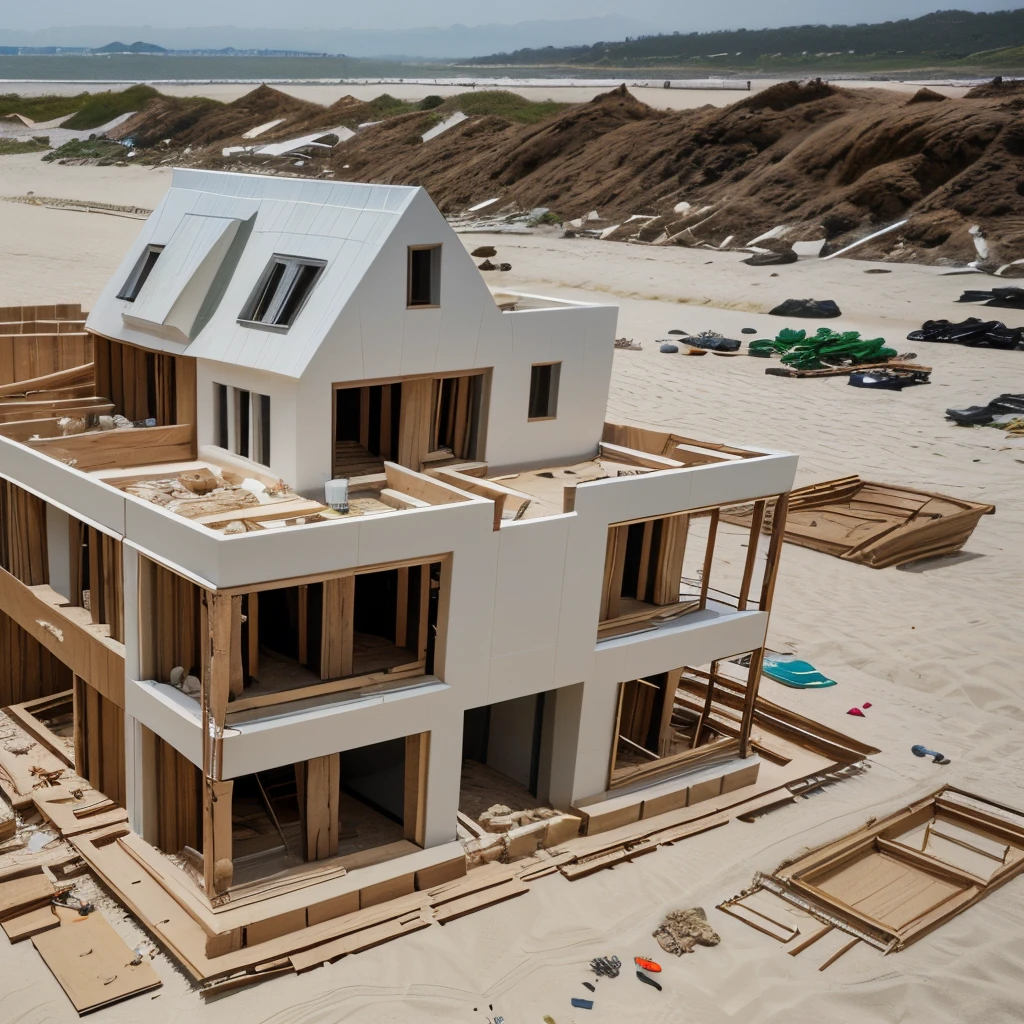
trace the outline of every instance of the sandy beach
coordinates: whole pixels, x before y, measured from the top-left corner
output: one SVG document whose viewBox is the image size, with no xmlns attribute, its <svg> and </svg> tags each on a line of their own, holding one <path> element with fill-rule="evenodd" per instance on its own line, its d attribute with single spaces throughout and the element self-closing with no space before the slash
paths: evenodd
<svg viewBox="0 0 1024 1024">
<path fill-rule="evenodd" d="M 429 95 L 453 96 L 468 91 L 466 86 L 402 83 L 363 85 L 358 84 L 288 83 L 274 83 L 272 87 L 301 99 L 327 106 L 348 95 L 367 102 L 385 93 L 400 99 L 418 101 Z M 689 109 L 706 105 L 725 106 L 743 98 L 746 93 L 746 82 L 736 79 L 734 88 L 679 88 L 667 90 L 657 87 L 634 87 L 630 90 L 642 102 L 659 109 Z M 585 102 L 631 78 L 610 78 L 602 86 L 508 85 L 498 80 L 492 85 L 477 85 L 478 89 L 502 89 L 516 93 L 534 101 L 549 100 L 566 103 Z M 230 103 L 257 87 L 254 82 L 206 82 L 184 83 L 150 82 L 162 93 L 173 96 L 203 96 Z M 76 95 L 82 92 L 97 92 L 128 87 L 129 83 L 7 81 L 2 89 L 26 96 L 47 95 Z M 934 84 L 922 81 L 905 81 L 842 80 L 844 88 L 876 88 L 880 86 L 912 95 L 924 84 L 948 97 L 959 98 L 969 92 L 969 86 Z M 759 92 L 776 84 L 782 79 L 756 79 L 751 81 L 751 91 Z"/>
<path fill-rule="evenodd" d="M 949 783 L 1024 808 L 1022 653 L 1018 591 L 1024 563 L 1024 442 L 990 428 L 959 429 L 944 419 L 945 408 L 985 403 L 1004 391 L 1024 392 L 1024 354 L 905 341 L 927 319 L 986 315 L 954 301 L 966 287 L 991 288 L 994 279 L 950 274 L 947 268 L 886 264 L 887 274 L 865 274 L 876 264 L 838 259 L 764 268 L 744 267 L 739 254 L 546 236 L 464 235 L 467 248 L 491 243 L 513 270 L 492 275 L 491 286 L 619 305 L 619 334 L 642 342 L 643 350 L 616 352 L 609 416 L 620 422 L 682 430 L 697 439 L 755 444 L 799 453 L 798 485 L 856 473 L 867 479 L 912 486 L 996 505 L 958 556 L 879 571 L 791 545 L 785 546 L 770 633 L 772 648 L 796 652 L 840 683 L 830 690 L 798 691 L 764 680 L 761 694 L 880 749 L 868 772 L 746 824 L 737 821 L 581 881 L 544 877 L 522 898 L 410 936 L 301 976 L 288 976 L 205 1004 L 168 957 L 153 961 L 165 987 L 92 1016 L 102 1022 L 244 1021 L 248 1024 L 402 1024 L 426 1021 L 526 1024 L 583 1022 L 830 1024 L 1014 1024 L 1024 1017 L 1024 879 L 1019 878 L 906 950 L 885 958 L 862 944 L 821 974 L 822 958 L 788 957 L 777 943 L 713 908 L 751 883 L 751 877 Z M 848 388 L 846 379 L 794 380 L 765 376 L 761 359 L 660 355 L 657 342 L 669 329 L 775 332 L 785 326 L 816 327 L 767 315 L 783 298 L 835 299 L 844 315 L 827 326 L 880 337 L 934 369 L 931 384 L 897 393 Z M 79 301 L 88 309 L 140 229 L 139 219 L 0 201 L 0 305 Z M 152 208 L 170 183 L 167 169 L 55 166 L 17 155 L 0 158 L 0 197 L 35 195 Z M 650 934 L 667 910 L 702 905 L 722 943 L 665 964 L 662 993 L 636 983 L 630 972 L 601 984 L 593 1011 L 570 1009 L 593 956 L 661 954 Z M 11 946 L 0 936 L 0 1021 L 72 1021 L 76 1015 L 30 942 Z M 147 938 L 109 899 L 103 913 L 133 947 Z M 910 754 L 920 742 L 953 760 L 944 768 Z M 993 310 L 1012 327 L 1024 322 L 1021 311 Z M 845 712 L 870 701 L 864 719 Z M 327 103 L 337 95 L 303 95 Z"/>
</svg>

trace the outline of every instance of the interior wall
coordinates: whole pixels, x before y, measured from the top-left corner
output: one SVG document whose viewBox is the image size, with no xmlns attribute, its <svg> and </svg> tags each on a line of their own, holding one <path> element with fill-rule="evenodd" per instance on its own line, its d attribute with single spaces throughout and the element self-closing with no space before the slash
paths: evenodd
<svg viewBox="0 0 1024 1024">
<path fill-rule="evenodd" d="M 404 805 L 405 757 L 406 743 L 404 737 L 342 752 L 340 756 L 340 780 L 342 789 L 346 790 L 401 822 L 404 816 Z"/>
<path fill-rule="evenodd" d="M 47 552 L 49 584 L 51 588 L 71 602 L 72 598 L 71 539 L 71 517 L 56 506 L 46 503 L 46 546 Z"/>
<path fill-rule="evenodd" d="M 541 695 L 533 694 L 491 705 L 489 737 L 486 763 L 490 767 L 527 788 L 536 784 L 536 765 L 537 717 Z"/>
</svg>

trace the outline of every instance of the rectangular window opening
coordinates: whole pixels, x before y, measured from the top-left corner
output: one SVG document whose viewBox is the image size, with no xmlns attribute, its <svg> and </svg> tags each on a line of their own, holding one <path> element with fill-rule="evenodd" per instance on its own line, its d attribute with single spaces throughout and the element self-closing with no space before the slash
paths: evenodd
<svg viewBox="0 0 1024 1024">
<path fill-rule="evenodd" d="M 561 362 L 536 364 L 531 367 L 531 374 L 528 416 L 529 420 L 554 419 L 557 415 L 557 405 Z"/>
<path fill-rule="evenodd" d="M 270 465 L 271 438 L 270 397 L 246 390 L 214 383 L 214 443 L 218 446 L 266 466 Z"/>
<path fill-rule="evenodd" d="M 440 305 L 441 245 L 425 247 L 410 247 L 409 252 L 408 277 L 408 291 L 407 306 L 412 307 L 435 307 Z"/>
<path fill-rule="evenodd" d="M 291 326 L 301 310 L 326 265 L 324 261 L 285 256 L 275 254 L 272 258 L 239 316 L 240 321 L 286 328 Z"/>
<path fill-rule="evenodd" d="M 164 245 L 148 245 L 140 256 L 127 280 L 118 294 L 117 298 L 131 302 L 135 301 L 155 266 L 160 255 L 164 249 Z"/>
</svg>

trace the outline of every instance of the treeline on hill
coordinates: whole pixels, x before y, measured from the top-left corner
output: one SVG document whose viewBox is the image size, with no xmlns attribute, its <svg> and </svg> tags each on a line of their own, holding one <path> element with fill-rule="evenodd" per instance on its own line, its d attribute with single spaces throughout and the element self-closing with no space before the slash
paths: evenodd
<svg viewBox="0 0 1024 1024">
<path fill-rule="evenodd" d="M 943 60 L 958 60 L 980 52 L 1024 45 L 1024 9 L 987 13 L 947 10 L 916 18 L 878 24 L 842 25 L 808 25 L 783 28 L 642 36 L 619 42 L 602 42 L 580 47 L 528 49 L 476 58 L 466 63 L 564 64 L 622 66 L 659 63 L 668 65 L 717 57 L 726 58 L 731 66 L 754 65 L 766 58 L 811 55 L 890 55 L 905 58 L 926 56 Z"/>
</svg>

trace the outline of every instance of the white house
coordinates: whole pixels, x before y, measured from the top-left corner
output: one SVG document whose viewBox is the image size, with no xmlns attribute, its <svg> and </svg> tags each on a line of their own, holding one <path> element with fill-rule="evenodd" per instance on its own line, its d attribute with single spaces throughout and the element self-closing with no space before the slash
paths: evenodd
<svg viewBox="0 0 1024 1024">
<path fill-rule="evenodd" d="M 77 772 L 122 803 L 149 856 L 182 855 L 202 877 L 195 897 L 210 900 L 313 861 L 385 866 L 398 891 L 440 865 L 466 866 L 457 838 L 459 812 L 476 817 L 479 802 L 555 807 L 591 833 L 646 812 L 755 784 L 761 762 L 749 743 L 753 709 L 795 456 L 605 423 L 617 310 L 526 295 L 498 303 L 457 237 L 422 189 L 181 170 L 86 321 L 95 349 L 96 393 L 137 426 L 77 433 L 43 430 L 39 439 L 0 438 L 0 472 L 46 539 L 47 560 L 30 576 L 10 559 L 0 579 L 0 611 L 74 675 Z M 745 694 L 732 731 L 708 711 L 720 665 L 746 654 Z M 755 502 L 748 547 L 719 522 L 721 507 Z M 711 679 L 705 711 L 695 714 L 676 688 L 690 670 Z M 335 882 L 309 882 L 307 908 L 326 902 Z M 326 500 L 326 482 L 348 481 L 348 506 Z M 761 537 L 765 508 L 775 500 L 775 533 Z"/>
</svg>

